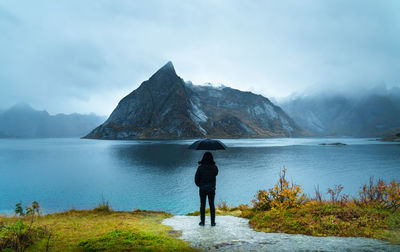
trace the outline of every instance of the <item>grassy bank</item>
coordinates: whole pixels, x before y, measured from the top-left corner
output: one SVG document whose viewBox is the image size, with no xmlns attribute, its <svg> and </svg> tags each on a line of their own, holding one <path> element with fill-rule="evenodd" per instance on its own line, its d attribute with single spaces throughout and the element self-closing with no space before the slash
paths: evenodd
<svg viewBox="0 0 400 252">
<path fill-rule="evenodd" d="M 400 197 L 400 184 L 395 181 L 389 183 L 379 180 L 375 183 L 371 178 L 370 184 L 361 186 L 358 198 L 351 198 L 347 195 L 340 194 L 344 187 L 338 185 L 330 188 L 326 194 L 329 198 L 324 200 L 323 193 L 316 189 L 315 198 L 307 197 L 302 193 L 302 186 L 290 184 L 285 178 L 286 170 L 284 170 L 275 186 L 271 189 L 258 191 L 252 206 L 242 205 L 235 207 L 228 207 L 226 203 L 217 204 L 216 215 L 232 215 L 249 219 L 250 226 L 257 231 L 270 232 L 279 232 L 293 234 L 301 234 L 319 236 L 362 237 L 374 238 L 389 241 L 394 244 L 400 244 L 400 213 L 399 209 Z M 198 211 L 187 215 L 199 215 Z"/>
<path fill-rule="evenodd" d="M 235 207 L 228 207 L 226 203 L 217 204 L 217 215 L 230 215 L 248 218 L 251 227 L 257 231 L 312 235 L 317 236 L 363 237 L 374 238 L 389 241 L 394 244 L 400 244 L 400 184 L 393 180 L 389 183 L 379 180 L 375 182 L 371 179 L 370 184 L 361 186 L 358 198 L 351 198 L 347 195 L 342 194 L 343 187 L 339 185 L 329 188 L 326 194 L 329 199 L 324 199 L 323 194 L 316 189 L 314 198 L 308 197 L 302 193 L 303 189 L 300 185 L 290 184 L 285 177 L 287 170 L 283 170 L 276 185 L 272 188 L 258 191 L 252 206 L 242 205 Z M 169 213 L 137 210 L 133 211 L 114 211 L 109 207 L 107 202 L 102 202 L 97 208 L 90 210 L 73 210 L 41 216 L 38 202 L 33 202 L 31 206 L 23 207 L 17 203 L 14 216 L 0 216 L 0 250 L 31 251 L 196 251 L 188 243 L 179 239 L 180 233 L 160 224 L 162 220 L 173 215 Z M 198 211 L 187 215 L 199 215 Z"/>
<path fill-rule="evenodd" d="M 310 202 L 301 207 L 281 210 L 258 211 L 256 210 L 244 212 L 243 216 L 250 219 L 249 223 L 256 231 L 273 232 L 283 232 L 293 234 L 302 234 L 318 236 L 364 237 L 380 239 L 389 241 L 394 244 L 400 244 L 400 216 L 398 212 L 393 212 L 389 210 L 362 207 L 355 205 L 338 205 L 327 202 L 322 204 L 315 202 Z"/>
<path fill-rule="evenodd" d="M 216 210 L 216 215 L 232 215 L 234 216 L 248 218 L 250 226 L 256 231 L 285 233 L 294 234 L 302 234 L 316 236 L 364 237 L 378 239 L 388 241 L 394 244 L 400 244 L 400 213 L 385 209 L 381 209 L 358 206 L 353 204 L 343 205 L 339 205 L 328 202 L 319 203 L 314 201 L 310 201 L 300 207 L 287 209 L 276 210 L 258 210 L 252 207 L 246 206 L 221 208 Z M 187 215 L 191 216 L 198 216 L 200 212 L 196 211 Z M 207 216 L 209 213 L 209 209 L 207 209 Z"/>
<path fill-rule="evenodd" d="M 114 211 L 105 206 L 91 210 L 72 210 L 64 212 L 51 214 L 43 216 L 27 214 L 21 217 L 0 217 L 0 246 L 9 248 L 9 250 L 25 251 L 196 251 L 187 243 L 177 238 L 181 234 L 168 227 L 160 224 L 162 220 L 173 215 L 163 212 L 143 211 L 139 210 L 128 212 Z M 24 225 L 23 229 L 20 225 Z M 13 249 L 10 248 L 13 244 Z M 33 225 L 28 229 L 31 224 Z"/>
</svg>

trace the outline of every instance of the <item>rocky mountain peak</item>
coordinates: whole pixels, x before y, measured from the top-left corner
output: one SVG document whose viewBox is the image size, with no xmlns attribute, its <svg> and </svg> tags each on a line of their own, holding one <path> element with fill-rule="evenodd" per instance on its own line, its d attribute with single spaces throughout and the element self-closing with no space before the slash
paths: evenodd
<svg viewBox="0 0 400 252">
<path fill-rule="evenodd" d="M 162 68 L 169 69 L 170 69 L 174 71 L 175 73 L 175 70 L 172 62 L 170 61 L 169 61 L 161 68 L 164 69 Z"/>
<path fill-rule="evenodd" d="M 229 88 L 217 88 L 187 84 L 176 73 L 172 62 L 168 62 L 147 80 L 142 83 L 139 87 L 121 100 L 106 122 L 96 128 L 84 138 L 117 139 L 159 139 L 212 137 L 217 138 L 260 137 L 295 136 L 300 135 L 301 131 L 294 123 L 281 109 L 270 102 L 267 98 L 248 92 L 244 92 Z"/>
<path fill-rule="evenodd" d="M 149 80 L 156 79 L 169 79 L 178 77 L 179 78 L 175 71 L 175 69 L 172 62 L 170 61 L 169 61 L 155 73 L 151 76 Z"/>
</svg>

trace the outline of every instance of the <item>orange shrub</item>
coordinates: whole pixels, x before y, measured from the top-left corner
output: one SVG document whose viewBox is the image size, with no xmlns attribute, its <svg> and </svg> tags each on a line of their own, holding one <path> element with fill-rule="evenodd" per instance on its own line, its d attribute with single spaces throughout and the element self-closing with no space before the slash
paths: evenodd
<svg viewBox="0 0 400 252">
<path fill-rule="evenodd" d="M 360 195 L 360 199 L 361 203 L 374 207 L 389 208 L 395 211 L 399 208 L 400 204 L 400 183 L 396 182 L 396 180 L 392 180 L 388 185 L 383 180 L 379 179 L 375 185 L 372 176 L 370 179 L 369 185 L 363 185 L 359 193 Z"/>
<path fill-rule="evenodd" d="M 286 168 L 281 173 L 277 184 L 272 188 L 268 190 L 259 190 L 256 195 L 256 199 L 252 201 L 255 208 L 259 210 L 282 209 L 286 209 L 290 208 L 299 207 L 306 199 L 305 195 L 303 194 L 303 190 L 300 185 L 292 184 L 286 179 Z"/>
<path fill-rule="evenodd" d="M 395 211 L 399 208 L 400 204 L 400 183 L 397 183 L 396 180 L 392 180 L 386 187 L 387 201 L 387 205 L 394 211 Z"/>
</svg>

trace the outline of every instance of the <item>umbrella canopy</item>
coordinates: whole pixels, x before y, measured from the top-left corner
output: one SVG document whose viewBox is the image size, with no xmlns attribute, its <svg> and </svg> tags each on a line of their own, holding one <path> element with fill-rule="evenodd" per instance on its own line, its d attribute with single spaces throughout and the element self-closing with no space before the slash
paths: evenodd
<svg viewBox="0 0 400 252">
<path fill-rule="evenodd" d="M 212 139 L 203 139 L 195 142 L 189 146 L 189 149 L 200 150 L 223 150 L 227 148 L 221 141 Z"/>
</svg>

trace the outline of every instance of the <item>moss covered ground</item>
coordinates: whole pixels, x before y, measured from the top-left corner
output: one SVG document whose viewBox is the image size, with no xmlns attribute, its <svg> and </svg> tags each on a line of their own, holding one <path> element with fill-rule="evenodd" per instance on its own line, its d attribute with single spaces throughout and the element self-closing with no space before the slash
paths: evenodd
<svg viewBox="0 0 400 252">
<path fill-rule="evenodd" d="M 139 210 L 127 212 L 114 211 L 109 209 L 95 209 L 93 210 L 73 210 L 41 216 L 36 216 L 32 225 L 47 229 L 46 234 L 36 239 L 33 244 L 27 247 L 26 251 L 46 251 L 46 247 L 51 251 L 197 251 L 190 247 L 188 243 L 178 238 L 181 234 L 168 227 L 160 224 L 162 220 L 173 215 L 164 212 L 142 211 Z M 11 217 L 1 216 L 0 221 L 3 226 L 12 225 L 19 220 L 29 225 L 31 218 L 27 216 L 25 217 Z"/>
<path fill-rule="evenodd" d="M 259 210 L 245 206 L 235 207 L 225 207 L 216 210 L 216 215 L 232 215 L 238 217 L 248 218 L 250 226 L 257 231 L 278 233 L 301 234 L 316 236 L 362 237 L 373 238 L 388 241 L 393 244 L 400 244 L 400 215 L 399 211 L 394 212 L 390 210 L 358 206 L 353 204 L 339 205 L 328 202 L 319 203 L 311 201 L 297 208 L 292 208 L 279 210 L 275 209 L 269 210 Z M 186 215 L 190 216 L 197 216 L 201 213 L 197 211 Z M 206 209 L 206 215 L 209 215 L 209 209 Z"/>
</svg>

